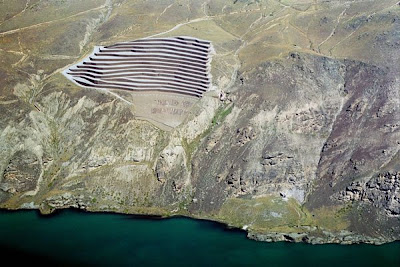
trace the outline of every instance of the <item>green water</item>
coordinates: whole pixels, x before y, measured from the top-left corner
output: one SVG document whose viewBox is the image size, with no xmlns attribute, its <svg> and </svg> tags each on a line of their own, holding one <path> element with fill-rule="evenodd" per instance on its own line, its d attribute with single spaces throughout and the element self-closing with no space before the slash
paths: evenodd
<svg viewBox="0 0 400 267">
<path fill-rule="evenodd" d="M 60 212 L 54 216 L 44 217 L 33 211 L 24 211 L 12 212 L 0 211 L 0 251 L 2 258 L 12 259 L 13 263 L 70 264 L 95 264 L 112 265 L 121 264 L 134 266 L 151 265 L 171 265 L 202 266 L 219 265 L 302 266 L 400 266 L 400 242 L 393 243 L 381 246 L 363 245 L 342 246 L 338 245 L 316 245 L 281 243 L 264 243 L 248 240 L 243 232 L 229 230 L 218 224 L 210 222 L 179 218 L 160 220 L 143 219 L 131 216 L 111 214 L 93 214 L 73 211 L 69 210 Z"/>
</svg>

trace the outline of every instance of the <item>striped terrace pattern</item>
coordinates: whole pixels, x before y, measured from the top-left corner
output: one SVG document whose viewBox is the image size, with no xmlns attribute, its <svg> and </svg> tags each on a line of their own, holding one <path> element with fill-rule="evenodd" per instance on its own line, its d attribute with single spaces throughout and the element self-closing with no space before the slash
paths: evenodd
<svg viewBox="0 0 400 267">
<path fill-rule="evenodd" d="M 210 67 L 212 45 L 209 41 L 188 37 L 178 37 L 141 39 L 102 47 L 97 46 L 92 54 L 81 62 L 67 69 L 63 72 L 66 77 L 80 86 L 98 89 L 125 90 L 143 92 L 151 92 L 176 93 L 199 98 L 211 87 L 211 78 L 209 73 Z"/>
</svg>

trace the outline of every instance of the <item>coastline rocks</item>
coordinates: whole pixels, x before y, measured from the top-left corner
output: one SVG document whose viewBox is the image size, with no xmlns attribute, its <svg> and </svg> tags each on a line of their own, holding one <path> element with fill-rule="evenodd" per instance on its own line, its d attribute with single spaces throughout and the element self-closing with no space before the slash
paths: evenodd
<svg viewBox="0 0 400 267">
<path fill-rule="evenodd" d="M 51 210 L 50 211 L 50 213 L 56 209 L 67 208 L 74 208 L 86 210 L 89 205 L 90 201 L 89 202 L 88 198 L 83 195 L 73 195 L 70 193 L 63 193 L 65 194 L 49 197 L 44 201 L 40 207 L 41 211 L 45 211 L 47 206 L 47 209 Z"/>
<path fill-rule="evenodd" d="M 24 203 L 18 208 L 25 209 L 38 209 L 39 207 L 39 205 L 37 205 L 33 202 L 28 202 L 30 203 Z"/>
<path fill-rule="evenodd" d="M 352 232 L 342 230 L 344 231 L 334 232 L 324 231 L 316 233 L 311 232 L 309 233 L 261 233 L 257 233 L 249 232 L 247 236 L 249 238 L 257 241 L 270 242 L 276 242 L 280 241 L 293 242 L 297 243 L 302 242 L 316 245 L 317 244 L 325 244 L 329 243 L 334 244 L 339 244 L 346 245 L 363 243 L 379 245 L 394 240 L 388 240 L 381 237 L 375 237 L 367 236 L 356 234 Z"/>
</svg>

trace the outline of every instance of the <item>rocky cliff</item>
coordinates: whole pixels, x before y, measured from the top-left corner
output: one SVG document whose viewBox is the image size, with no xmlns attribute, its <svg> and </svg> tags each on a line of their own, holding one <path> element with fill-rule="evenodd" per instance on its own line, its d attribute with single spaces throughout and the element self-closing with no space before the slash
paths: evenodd
<svg viewBox="0 0 400 267">
<path fill-rule="evenodd" d="M 10 209 L 29 208 L 48 213 L 56 209 L 73 207 L 93 211 L 106 211 L 170 216 L 181 215 L 215 220 L 248 230 L 250 238 L 267 241 L 281 240 L 316 243 L 334 242 L 339 243 L 365 242 L 382 243 L 400 239 L 400 194 L 399 183 L 400 161 L 400 6 L 398 1 L 295 1 L 289 0 L 241 1 L 207 1 L 199 0 L 177 1 L 96 0 L 80 1 L 20 0 L 0 4 L 0 207 Z M 86 57 L 96 45 L 104 45 L 151 36 L 179 36 L 191 36 L 211 41 L 215 49 L 211 66 L 213 90 L 194 103 L 180 125 L 174 128 L 160 127 L 139 110 L 142 104 L 135 95 L 80 88 L 61 75 L 62 70 Z"/>
</svg>

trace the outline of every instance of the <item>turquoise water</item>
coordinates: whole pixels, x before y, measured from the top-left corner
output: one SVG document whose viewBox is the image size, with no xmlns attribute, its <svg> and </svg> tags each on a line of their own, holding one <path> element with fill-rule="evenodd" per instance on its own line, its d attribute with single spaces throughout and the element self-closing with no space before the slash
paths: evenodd
<svg viewBox="0 0 400 267">
<path fill-rule="evenodd" d="M 32 211 L 24 211 L 12 212 L 0 211 L 0 251 L 2 258 L 10 258 L 14 262 L 50 264 L 97 264 L 110 265 L 121 264 L 134 266 L 151 265 L 163 265 L 208 266 L 212 265 L 291 266 L 396 266 L 400 266 L 400 241 L 382 246 L 362 245 L 343 246 L 337 245 L 316 245 L 281 243 L 265 243 L 248 240 L 244 232 L 229 230 L 217 223 L 181 218 L 159 220 L 138 218 L 133 216 L 112 214 L 88 213 L 66 210 L 49 217 L 43 217 Z"/>
</svg>

